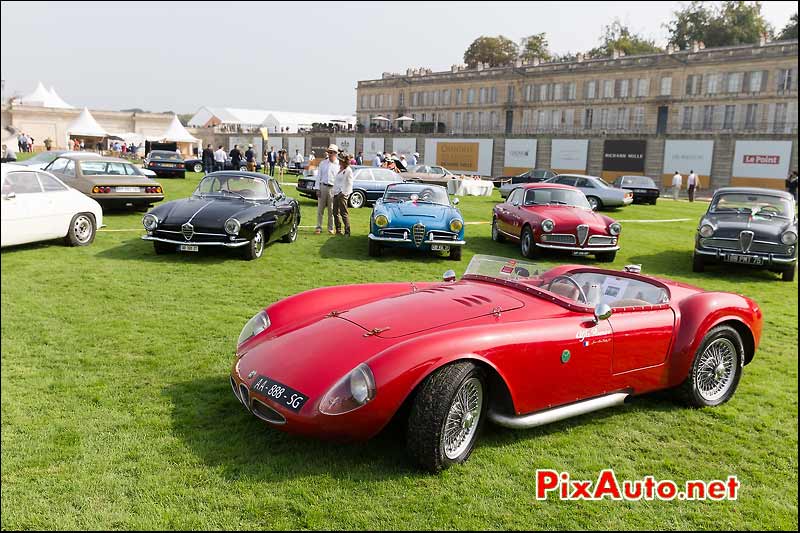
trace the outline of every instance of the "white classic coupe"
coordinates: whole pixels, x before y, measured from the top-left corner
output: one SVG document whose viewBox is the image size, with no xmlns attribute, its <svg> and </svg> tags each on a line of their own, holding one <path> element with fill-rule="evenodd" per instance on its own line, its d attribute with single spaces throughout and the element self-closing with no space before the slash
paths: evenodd
<svg viewBox="0 0 800 533">
<path fill-rule="evenodd" d="M 84 246 L 93 242 L 97 230 L 102 224 L 102 208 L 97 202 L 80 192 L 69 187 L 48 172 L 20 165 L 3 163 L 0 168 L 2 177 L 1 247 L 62 238 L 66 244 L 73 246 Z"/>
</svg>

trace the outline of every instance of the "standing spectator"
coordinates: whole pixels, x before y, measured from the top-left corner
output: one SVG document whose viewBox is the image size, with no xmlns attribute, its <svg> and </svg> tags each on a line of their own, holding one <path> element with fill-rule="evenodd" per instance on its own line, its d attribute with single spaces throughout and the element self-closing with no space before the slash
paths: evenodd
<svg viewBox="0 0 800 533">
<path fill-rule="evenodd" d="M 214 152 L 210 143 L 202 150 L 202 162 L 203 166 L 204 174 L 207 174 L 214 171 Z"/>
<path fill-rule="evenodd" d="M 239 170 L 242 157 L 242 155 L 239 149 L 238 145 L 234 145 L 234 148 L 230 152 L 231 163 L 234 170 Z"/>
<path fill-rule="evenodd" d="M 400 157 L 399 161 L 397 161 L 397 165 L 400 170 L 402 171 L 406 171 L 408 167 L 408 162 L 407 164 L 406 158 L 404 154 L 403 153 Z"/>
<path fill-rule="evenodd" d="M 16 147 L 15 147 L 13 142 L 13 138 L 10 138 L 5 146 L 5 153 L 3 161 L 6 162 L 16 162 L 19 149 L 19 140 Z"/>
<path fill-rule="evenodd" d="M 695 195 L 695 191 L 697 187 L 698 181 L 697 175 L 694 172 L 694 170 L 691 170 L 687 178 L 687 186 L 689 201 L 694 203 Z"/>
<path fill-rule="evenodd" d="M 227 156 L 226 152 L 224 150 L 222 145 L 219 145 L 217 150 L 214 153 L 214 171 L 220 171 L 225 170 L 225 163 Z"/>
<path fill-rule="evenodd" d="M 29 136 L 28 139 L 28 151 L 31 152 L 33 151 L 34 140 L 33 138 Z"/>
<path fill-rule="evenodd" d="M 98 141 L 96 144 L 96 150 L 98 153 L 102 153 L 103 149 L 103 146 L 102 141 Z"/>
<path fill-rule="evenodd" d="M 24 133 L 22 133 L 17 137 L 18 151 L 19 152 L 24 152 L 25 143 L 26 141 L 26 137 Z"/>
<path fill-rule="evenodd" d="M 794 198 L 796 203 L 798 200 L 798 171 L 792 171 L 786 180 L 786 189 Z"/>
<path fill-rule="evenodd" d="M 274 177 L 274 169 L 277 162 L 277 154 L 272 145 L 268 154 L 267 161 L 269 168 L 269 175 Z"/>
<path fill-rule="evenodd" d="M 364 160 L 363 156 L 363 152 L 360 151 L 356 157 L 355 160 L 355 164 L 360 166 L 363 165 Z"/>
<path fill-rule="evenodd" d="M 286 168 L 288 163 L 288 155 L 285 150 L 281 149 L 278 153 L 278 161 L 279 177 L 283 177 Z"/>
<path fill-rule="evenodd" d="M 124 157 L 126 155 L 128 150 L 127 145 L 127 143 L 123 143 L 121 147 L 121 151 Z"/>
<path fill-rule="evenodd" d="M 351 236 L 348 206 L 349 197 L 353 190 L 353 184 L 354 178 L 352 169 L 350 168 L 351 154 L 343 153 L 338 156 L 339 162 L 339 171 L 334 178 L 333 195 L 333 216 L 337 235 L 342 235 L 342 224 L 344 227 L 344 236 Z"/>
<path fill-rule="evenodd" d="M 299 150 L 296 150 L 296 153 L 294 157 L 294 166 L 297 171 L 302 170 L 302 165 L 303 167 L 304 160 L 303 156 Z"/>
<path fill-rule="evenodd" d="M 317 224 L 315 233 L 320 235 L 322 228 L 322 220 L 326 207 L 328 210 L 328 232 L 334 234 L 333 221 L 333 188 L 336 175 L 339 171 L 338 156 L 338 146 L 332 143 L 326 150 L 327 158 L 320 163 L 317 175 L 316 184 L 318 199 Z"/>
<path fill-rule="evenodd" d="M 416 165 L 418 161 L 419 155 L 418 151 L 413 153 L 413 154 L 409 156 L 408 161 L 408 165 L 411 166 Z"/>
<path fill-rule="evenodd" d="M 672 189 L 673 199 L 677 201 L 679 197 L 680 191 L 682 187 L 682 177 L 680 173 L 676 170 L 672 180 Z"/>
<path fill-rule="evenodd" d="M 381 157 L 381 153 L 379 152 L 378 152 L 373 160 L 373 166 L 376 167 L 380 167 L 383 161 Z"/>
<path fill-rule="evenodd" d="M 254 172 L 256 168 L 256 159 L 255 152 L 253 149 L 253 145 L 249 144 L 246 152 L 245 153 L 245 158 L 247 166 L 247 170 L 250 172 Z"/>
<path fill-rule="evenodd" d="M 44 140 L 44 144 L 47 151 L 50 151 L 52 148 L 52 139 L 49 138 L 49 137 Z"/>
<path fill-rule="evenodd" d="M 79 144 L 79 148 L 82 152 L 83 151 L 85 147 L 83 139 L 80 139 Z"/>
<path fill-rule="evenodd" d="M 80 143 L 78 139 L 73 139 L 73 150 L 75 151 L 79 151 L 80 149 Z"/>
<path fill-rule="evenodd" d="M 135 158 L 137 157 L 138 149 L 138 145 L 135 143 L 133 143 L 131 148 L 133 157 Z M 213 161 L 213 156 L 212 159 Z"/>
</svg>

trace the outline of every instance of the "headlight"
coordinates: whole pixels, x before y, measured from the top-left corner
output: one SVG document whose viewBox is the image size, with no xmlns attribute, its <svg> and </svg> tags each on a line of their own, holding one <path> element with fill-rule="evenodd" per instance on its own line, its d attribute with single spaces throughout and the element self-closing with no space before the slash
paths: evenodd
<svg viewBox="0 0 800 533">
<path fill-rule="evenodd" d="M 555 226 L 555 223 L 550 219 L 546 219 L 541 223 L 541 227 L 544 232 L 548 233 L 552 232 Z"/>
<path fill-rule="evenodd" d="M 617 222 L 613 222 L 615 223 L 610 224 L 608 228 L 610 234 L 614 236 L 620 235 L 621 231 L 621 225 Z"/>
<path fill-rule="evenodd" d="M 714 229 L 711 225 L 707 224 L 703 224 L 700 228 L 699 232 L 701 237 L 707 238 L 712 236 L 714 233 Z"/>
<path fill-rule="evenodd" d="M 320 410 L 323 414 L 332 415 L 343 414 L 354 410 L 364 405 L 375 397 L 376 389 L 374 378 L 371 370 L 367 364 L 362 363 L 333 386 L 320 401 Z"/>
<path fill-rule="evenodd" d="M 151 231 L 156 230 L 158 223 L 158 219 L 155 215 L 151 214 L 147 214 L 143 216 L 142 222 L 146 230 Z"/>
<path fill-rule="evenodd" d="M 790 245 L 797 243 L 797 234 L 790 230 L 785 232 L 781 236 L 781 241 L 783 244 Z"/>
<path fill-rule="evenodd" d="M 226 233 L 233 235 L 238 235 L 241 228 L 240 222 L 234 218 L 230 218 L 225 222 L 224 227 Z"/>
<path fill-rule="evenodd" d="M 376 217 L 375 218 L 375 222 L 376 226 L 382 228 L 388 225 L 389 221 L 387 217 L 386 216 L 381 214 Z"/>
<path fill-rule="evenodd" d="M 451 231 L 456 232 L 460 232 L 463 227 L 463 223 L 461 220 L 457 219 L 452 219 L 450 222 L 449 226 Z"/>
<path fill-rule="evenodd" d="M 246 323 L 239 336 L 237 346 L 267 329 L 270 325 L 270 320 L 265 310 L 263 310 L 254 316 Z"/>
</svg>

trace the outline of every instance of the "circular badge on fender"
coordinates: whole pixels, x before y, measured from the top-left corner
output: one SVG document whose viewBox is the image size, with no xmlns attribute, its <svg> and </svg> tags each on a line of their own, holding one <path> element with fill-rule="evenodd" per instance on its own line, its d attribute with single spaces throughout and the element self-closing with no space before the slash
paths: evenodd
<svg viewBox="0 0 800 533">
<path fill-rule="evenodd" d="M 568 362 L 570 360 L 571 354 L 569 350 L 564 350 L 561 355 L 561 362 L 564 363 Z"/>
</svg>

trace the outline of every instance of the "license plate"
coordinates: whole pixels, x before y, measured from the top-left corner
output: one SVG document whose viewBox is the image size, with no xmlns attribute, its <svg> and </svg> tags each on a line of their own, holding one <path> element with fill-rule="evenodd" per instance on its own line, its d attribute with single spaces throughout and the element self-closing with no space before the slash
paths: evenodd
<svg viewBox="0 0 800 533">
<path fill-rule="evenodd" d="M 744 264 L 759 265 L 763 265 L 763 259 L 759 256 L 752 256 L 736 254 L 729 254 L 725 257 L 725 261 L 733 263 Z"/>
<path fill-rule="evenodd" d="M 436 244 L 432 244 L 431 247 L 432 251 L 445 251 L 445 252 L 450 250 L 450 246 L 448 245 Z"/>
<path fill-rule="evenodd" d="M 251 386 L 251 390 L 260 394 L 295 412 L 299 412 L 308 398 L 296 390 L 272 379 L 266 376 L 258 375 L 256 379 Z"/>
<path fill-rule="evenodd" d="M 179 249 L 180 251 L 189 252 L 198 252 L 199 250 L 199 246 L 195 245 L 179 245 Z"/>
<path fill-rule="evenodd" d="M 174 167 L 175 165 L 176 164 L 168 163 L 160 163 L 161 166 L 166 167 Z"/>
<path fill-rule="evenodd" d="M 585 256 L 589 255 L 590 252 L 586 251 L 576 251 L 572 252 L 573 257 L 574 256 Z"/>
<path fill-rule="evenodd" d="M 138 187 L 117 187 L 116 186 L 115 191 L 119 193 L 136 193 L 140 192 L 140 188 Z"/>
<path fill-rule="evenodd" d="M 641 189 L 634 189 L 634 192 L 639 193 L 647 193 L 647 190 Z"/>
</svg>

